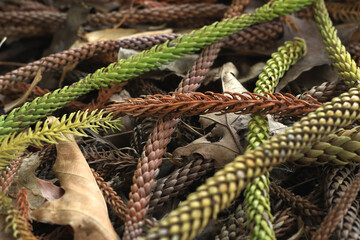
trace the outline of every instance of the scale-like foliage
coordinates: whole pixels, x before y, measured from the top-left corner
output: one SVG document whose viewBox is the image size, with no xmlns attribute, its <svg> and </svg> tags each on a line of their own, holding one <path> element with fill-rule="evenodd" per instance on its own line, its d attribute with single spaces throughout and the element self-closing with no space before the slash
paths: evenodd
<svg viewBox="0 0 360 240">
<path fill-rule="evenodd" d="M 267 4 L 257 9 L 254 13 L 246 14 L 209 25 L 169 42 L 154 47 L 147 51 L 142 52 L 136 56 L 113 63 L 106 67 L 98 70 L 94 73 L 89 75 L 72 86 L 67 86 L 36 99 L 30 103 L 25 103 L 22 107 L 15 109 L 8 114 L 0 117 L 0 137 L 26 128 L 40 119 L 51 114 L 53 112 L 73 100 L 93 90 L 114 85 L 115 83 L 126 81 L 174 60 L 186 55 L 197 51 L 215 42 L 236 32 L 244 29 L 257 23 L 269 21 L 281 16 L 300 10 L 316 0 L 279 0 Z"/>
</svg>

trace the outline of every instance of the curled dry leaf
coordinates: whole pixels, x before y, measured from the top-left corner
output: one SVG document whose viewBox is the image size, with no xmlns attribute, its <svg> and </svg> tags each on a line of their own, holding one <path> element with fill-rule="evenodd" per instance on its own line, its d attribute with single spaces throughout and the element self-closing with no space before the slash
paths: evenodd
<svg viewBox="0 0 360 240">
<path fill-rule="evenodd" d="M 65 225 L 70 224 L 74 231 L 74 239 L 77 240 L 83 239 L 94 240 L 102 239 L 109 240 L 119 239 L 108 217 L 107 207 L 101 192 L 98 187 L 89 167 L 81 151 L 75 141 L 73 136 L 67 136 L 73 141 L 69 142 L 60 142 L 57 146 L 57 159 L 53 167 L 53 171 L 60 181 L 61 187 L 65 190 L 65 194 L 59 199 L 45 203 L 34 211 L 31 215 L 38 221 L 49 222 L 54 224 Z"/>
<path fill-rule="evenodd" d="M 37 179 L 35 175 L 35 170 L 39 167 L 40 163 L 40 159 L 39 154 L 35 153 L 24 157 L 12 184 L 9 190 L 9 195 L 15 197 L 20 189 L 23 187 L 27 189 L 28 195 L 28 200 L 30 204 L 30 209 L 34 209 L 38 208 L 41 204 L 43 204 L 45 200 L 39 187 L 37 183 Z"/>
<path fill-rule="evenodd" d="M 313 86 L 313 80 L 316 79 L 318 85 L 325 81 L 336 81 L 338 78 L 337 70 L 332 67 L 326 51 L 322 42 L 322 39 L 320 35 L 315 22 L 313 21 L 303 20 L 291 15 L 286 17 L 298 27 L 297 31 L 288 27 L 285 28 L 284 41 L 292 40 L 296 35 L 304 39 L 305 39 L 307 47 L 307 54 L 302 58 L 292 67 L 289 70 L 281 80 L 277 86 L 276 91 L 280 91 L 282 89 L 290 82 L 296 80 L 302 85 L 306 84 L 308 89 Z M 337 26 L 339 36 L 343 42 L 347 42 L 358 27 L 357 24 L 347 24 L 343 25 Z M 313 70 L 309 74 L 302 77 L 299 75 L 311 70 Z M 321 67 L 322 68 L 316 68 L 314 67 Z"/>
</svg>

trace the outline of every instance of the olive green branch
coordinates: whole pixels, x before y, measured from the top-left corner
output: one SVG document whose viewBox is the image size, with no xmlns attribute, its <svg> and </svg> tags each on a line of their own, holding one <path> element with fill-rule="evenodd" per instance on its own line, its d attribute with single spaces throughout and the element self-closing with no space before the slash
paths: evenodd
<svg viewBox="0 0 360 240">
<path fill-rule="evenodd" d="M 315 19 L 323 41 L 325 48 L 329 55 L 328 54 L 329 59 L 333 61 L 333 65 L 339 70 L 339 75 L 345 79 L 345 83 L 350 86 L 355 86 L 360 79 L 360 70 L 357 66 L 356 62 L 352 59 L 350 54 L 342 43 L 340 39 L 337 35 L 337 30 L 333 25 L 323 0 L 318 0 L 314 7 Z"/>
<path fill-rule="evenodd" d="M 251 239 L 275 239 L 275 235 L 271 221 L 273 217 L 271 213 L 269 194 L 269 177 L 267 173 L 255 179 L 247 186 L 244 193 L 246 200 L 246 204 L 245 209 L 248 215 L 248 226 L 250 226 L 251 234 Z M 259 76 L 254 93 L 265 95 L 265 92 L 273 93 L 279 81 L 284 75 L 287 70 L 306 54 L 306 45 L 304 40 L 296 37 L 294 41 L 285 42 L 284 45 L 278 48 L 277 52 L 273 53 L 271 59 L 268 60 L 262 72 Z M 269 134 L 268 123 L 266 115 L 260 114 L 254 114 L 248 125 L 249 131 L 247 138 L 249 144 L 246 150 L 252 150 L 269 138 Z"/>
</svg>

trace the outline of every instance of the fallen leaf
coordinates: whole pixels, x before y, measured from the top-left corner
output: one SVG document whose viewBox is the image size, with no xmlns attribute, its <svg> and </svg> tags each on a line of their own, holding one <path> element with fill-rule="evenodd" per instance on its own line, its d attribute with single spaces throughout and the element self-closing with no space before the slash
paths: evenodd
<svg viewBox="0 0 360 240">
<path fill-rule="evenodd" d="M 135 56 L 141 52 L 139 51 L 137 51 L 132 49 L 128 49 L 120 47 L 118 53 L 118 59 L 117 59 L 118 61 L 122 59 L 126 59 L 131 57 L 134 56 Z"/>
<path fill-rule="evenodd" d="M 74 231 L 74 240 L 84 239 L 93 240 L 104 239 L 108 240 L 119 239 L 113 228 L 108 216 L 107 207 L 101 192 L 98 187 L 89 167 L 73 136 L 67 135 L 73 141 L 69 142 L 60 142 L 57 146 L 57 159 L 53 167 L 53 171 L 60 181 L 61 187 L 65 190 L 65 194 L 60 198 L 54 201 L 46 202 L 32 213 L 32 216 L 38 221 L 48 222 L 61 225 L 71 225 Z"/>
<path fill-rule="evenodd" d="M 83 2 L 77 1 L 73 1 L 70 6 L 69 10 L 67 11 L 66 20 L 61 24 L 57 27 L 52 39 L 53 39 L 48 49 L 44 50 L 44 56 L 47 56 L 52 53 L 56 53 L 64 50 L 69 48 L 78 38 L 78 34 L 81 28 L 81 24 L 86 21 L 86 19 L 90 11 L 91 10 L 82 3 Z"/>
<path fill-rule="evenodd" d="M 185 76 L 186 72 L 188 72 L 198 58 L 200 56 L 196 54 L 191 54 L 193 55 L 187 55 L 180 58 L 166 65 L 160 66 L 159 69 L 163 71 L 166 70 L 170 71 L 175 72 L 176 75 L 183 77 Z"/>
<path fill-rule="evenodd" d="M 51 201 L 58 199 L 64 195 L 64 190 L 61 188 L 53 184 L 52 182 L 43 180 L 38 178 L 36 180 L 40 190 L 43 196 L 46 200 Z"/>
<path fill-rule="evenodd" d="M 35 175 L 35 170 L 39 167 L 40 163 L 40 158 L 38 154 L 31 154 L 23 159 L 16 176 L 9 190 L 9 195 L 15 197 L 20 189 L 23 187 L 27 189 L 28 195 L 28 200 L 30 204 L 30 209 L 35 209 L 45 202 L 45 200 L 37 183 L 37 179 Z"/>
<path fill-rule="evenodd" d="M 264 62 L 259 62 L 250 67 L 250 68 L 246 76 L 242 77 L 238 79 L 240 83 L 244 83 L 252 79 L 257 78 L 259 74 L 263 71 L 263 69 L 266 65 L 266 63 Z"/>
<path fill-rule="evenodd" d="M 7 37 L 3 37 L 3 38 L 0 42 L 0 48 L 1 48 L 3 44 L 4 44 L 7 39 Z"/>
</svg>

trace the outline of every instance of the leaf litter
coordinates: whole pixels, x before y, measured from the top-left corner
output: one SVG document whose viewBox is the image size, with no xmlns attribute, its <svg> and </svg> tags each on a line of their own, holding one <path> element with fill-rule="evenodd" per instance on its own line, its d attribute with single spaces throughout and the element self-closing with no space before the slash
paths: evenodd
<svg viewBox="0 0 360 240">
<path fill-rule="evenodd" d="M 67 137 L 71 139 L 71 142 L 60 142 L 57 146 L 57 158 L 53 167 L 53 171 L 59 180 L 61 187 L 65 192 L 63 196 L 55 200 L 46 202 L 31 213 L 33 218 L 38 221 L 62 225 L 71 225 L 74 231 L 74 240 L 84 239 L 95 240 L 99 239 L 114 240 L 119 239 L 109 219 L 106 203 L 101 192 L 98 187 L 89 166 L 84 157 L 73 136 L 69 134 Z"/>
<path fill-rule="evenodd" d="M 209 114 L 201 115 L 199 121 L 202 129 L 206 129 L 211 128 L 210 132 L 185 146 L 177 148 L 173 153 L 173 158 L 187 157 L 193 154 L 199 154 L 206 159 L 215 159 L 215 169 L 222 168 L 225 164 L 231 161 L 238 155 L 243 153 L 247 144 L 239 134 L 242 132 L 247 131 L 249 122 L 251 119 L 251 114 L 243 115 L 239 115 L 232 113 L 223 114 L 211 113 Z M 220 71 L 223 92 L 247 92 L 247 89 L 245 89 L 237 78 L 238 72 L 234 64 L 230 62 L 223 65 Z M 278 133 L 286 128 L 286 126 L 276 121 L 270 115 L 268 116 L 270 133 Z"/>
</svg>

